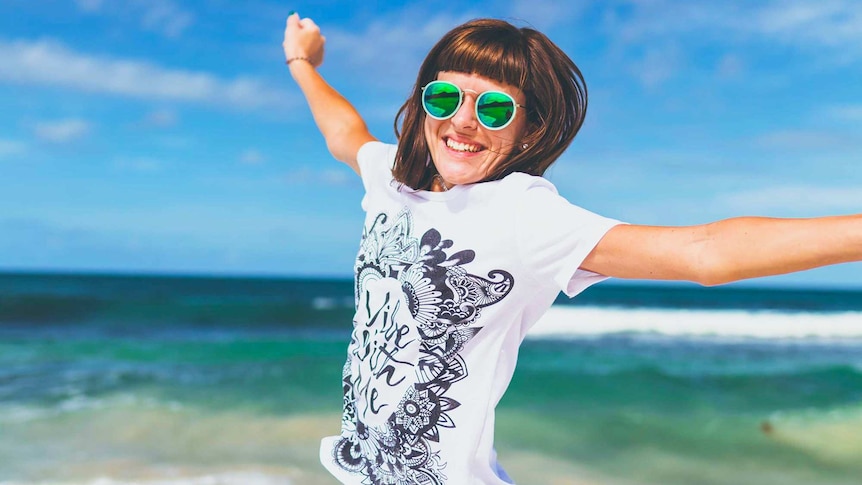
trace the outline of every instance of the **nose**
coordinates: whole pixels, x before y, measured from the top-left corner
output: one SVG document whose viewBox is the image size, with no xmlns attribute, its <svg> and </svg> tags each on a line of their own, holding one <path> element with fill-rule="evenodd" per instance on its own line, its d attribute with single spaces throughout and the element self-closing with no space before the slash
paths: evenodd
<svg viewBox="0 0 862 485">
<path fill-rule="evenodd" d="M 478 121 L 475 116 L 475 97 L 466 93 L 465 94 L 462 103 L 458 110 L 450 120 L 455 128 L 461 130 L 475 130 L 478 126 Z"/>
</svg>

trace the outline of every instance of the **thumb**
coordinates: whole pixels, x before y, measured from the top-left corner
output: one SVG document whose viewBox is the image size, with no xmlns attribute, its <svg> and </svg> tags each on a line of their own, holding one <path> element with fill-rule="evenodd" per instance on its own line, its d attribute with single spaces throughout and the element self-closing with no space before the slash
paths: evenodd
<svg viewBox="0 0 862 485">
<path fill-rule="evenodd" d="M 294 12 L 291 12 L 287 18 L 287 26 L 291 28 L 301 28 L 301 24 L 300 19 L 298 13 Z"/>
</svg>

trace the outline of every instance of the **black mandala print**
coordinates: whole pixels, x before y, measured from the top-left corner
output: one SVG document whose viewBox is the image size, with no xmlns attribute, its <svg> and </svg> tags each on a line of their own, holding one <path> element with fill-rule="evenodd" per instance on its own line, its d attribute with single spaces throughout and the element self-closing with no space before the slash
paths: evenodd
<svg viewBox="0 0 862 485">
<path fill-rule="evenodd" d="M 341 468 L 364 477 L 365 485 L 438 485 L 446 483 L 445 464 L 435 449 L 440 429 L 457 427 L 449 413 L 461 404 L 447 395 L 451 387 L 469 374 L 459 353 L 465 344 L 482 330 L 477 324 L 483 308 L 499 302 L 511 291 L 514 281 L 510 273 L 502 270 L 491 271 L 486 278 L 468 273 L 463 266 L 475 259 L 472 249 L 447 254 L 454 241 L 442 238 L 437 230 L 431 228 L 418 239 L 414 236 L 410 212 L 405 209 L 391 223 L 387 214 L 379 214 L 364 232 L 355 268 L 357 311 L 346 363 L 343 370 L 344 406 L 341 437 L 333 449 L 333 458 Z"/>
</svg>

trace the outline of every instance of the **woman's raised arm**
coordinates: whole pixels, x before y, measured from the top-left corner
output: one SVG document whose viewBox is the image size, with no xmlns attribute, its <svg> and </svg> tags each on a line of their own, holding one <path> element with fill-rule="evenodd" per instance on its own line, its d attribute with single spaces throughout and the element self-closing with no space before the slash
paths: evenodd
<svg viewBox="0 0 862 485">
<path fill-rule="evenodd" d="M 323 61 L 325 37 L 321 35 L 319 27 L 309 18 L 300 19 L 297 13 L 287 17 L 283 46 L 285 55 L 291 74 L 301 89 L 308 103 L 316 123 L 326 142 L 328 148 L 333 157 L 349 165 L 355 172 L 360 173 L 356 158 L 359 149 L 365 142 L 376 140 L 369 132 L 366 124 L 354 107 L 322 78 L 316 69 Z"/>
<path fill-rule="evenodd" d="M 724 220 L 705 225 L 682 227 L 666 227 L 627 225 L 617 226 L 610 230 L 582 264 L 581 268 L 612 277 L 663 280 L 685 280 L 707 285 L 716 285 L 744 279 L 790 273 L 833 264 L 862 261 L 862 214 L 808 219 L 785 219 L 754 217 L 743 217 Z"/>
</svg>

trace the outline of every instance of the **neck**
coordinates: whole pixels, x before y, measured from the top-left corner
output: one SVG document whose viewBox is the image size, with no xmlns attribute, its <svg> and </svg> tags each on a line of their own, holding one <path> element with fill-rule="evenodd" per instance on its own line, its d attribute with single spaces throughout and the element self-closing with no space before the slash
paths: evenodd
<svg viewBox="0 0 862 485">
<path fill-rule="evenodd" d="M 452 187 L 448 184 L 447 184 L 439 174 L 436 174 L 433 179 L 431 187 L 431 191 L 436 192 L 443 192 L 447 191 Z"/>
</svg>

